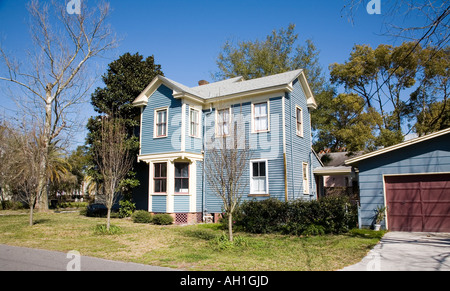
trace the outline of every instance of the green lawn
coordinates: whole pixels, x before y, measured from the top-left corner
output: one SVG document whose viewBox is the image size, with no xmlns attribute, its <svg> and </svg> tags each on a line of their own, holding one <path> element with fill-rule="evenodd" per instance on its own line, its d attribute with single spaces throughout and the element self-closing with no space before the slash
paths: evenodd
<svg viewBox="0 0 450 291">
<path fill-rule="evenodd" d="M 230 245 L 219 239 L 224 232 L 215 224 L 206 224 L 187 226 L 160 226 L 134 223 L 128 219 L 113 219 L 112 224 L 120 227 L 121 232 L 113 235 L 103 235 L 95 232 L 95 226 L 106 222 L 104 218 L 88 218 L 75 213 L 35 213 L 35 223 L 32 227 L 28 226 L 28 215 L 17 212 L 8 212 L 0 211 L 0 244 L 37 248 L 67 252 L 71 250 L 78 250 L 82 255 L 190 270 L 255 270 L 337 270 L 360 261 L 379 240 L 384 233 L 380 232 L 355 230 L 345 235 L 330 235 L 311 237 L 302 237 L 279 235 L 256 235 L 244 233 L 236 233 L 239 244 Z"/>
</svg>

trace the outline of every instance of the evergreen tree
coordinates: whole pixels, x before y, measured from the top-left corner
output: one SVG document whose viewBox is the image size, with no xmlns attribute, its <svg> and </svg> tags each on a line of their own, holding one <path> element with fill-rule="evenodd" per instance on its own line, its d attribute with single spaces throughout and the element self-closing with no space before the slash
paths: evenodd
<svg viewBox="0 0 450 291">
<path fill-rule="evenodd" d="M 90 118 L 87 125 L 89 132 L 87 138 L 87 144 L 90 145 L 92 155 L 96 142 L 100 137 L 102 116 L 108 116 L 117 119 L 121 119 L 124 123 L 127 134 L 127 141 L 130 145 L 130 152 L 132 156 L 137 156 L 139 149 L 138 133 L 140 109 L 133 106 L 132 103 L 135 99 L 157 75 L 163 75 L 160 64 L 155 64 L 154 56 L 150 56 L 145 59 L 138 53 L 133 55 L 129 53 L 125 53 L 116 60 L 109 64 L 107 71 L 102 77 L 105 87 L 101 88 L 97 88 L 91 97 L 91 103 L 100 116 Z M 131 189 L 139 185 L 132 168 L 124 180 L 122 180 L 121 185 L 122 193 L 126 196 L 131 194 Z M 99 183 L 103 180 L 96 164 L 92 158 L 91 160 L 92 166 L 89 174 Z"/>
</svg>

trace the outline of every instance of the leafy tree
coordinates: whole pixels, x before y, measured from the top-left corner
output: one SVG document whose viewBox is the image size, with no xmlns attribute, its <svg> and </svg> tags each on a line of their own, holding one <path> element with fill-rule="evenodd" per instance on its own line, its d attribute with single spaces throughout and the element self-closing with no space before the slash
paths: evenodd
<svg viewBox="0 0 450 291">
<path fill-rule="evenodd" d="M 374 49 L 366 45 L 355 45 L 348 61 L 343 64 L 332 64 L 330 68 L 331 82 L 336 85 L 344 85 L 346 91 L 360 95 L 365 101 L 360 110 L 373 108 L 381 114 L 382 120 L 378 128 L 378 136 L 375 144 L 385 146 L 393 145 L 403 140 L 402 126 L 408 121 L 416 122 L 420 116 L 424 116 L 434 108 L 437 101 L 447 103 L 449 84 L 449 48 L 444 50 L 430 46 L 423 48 L 417 43 L 411 42 L 406 42 L 397 47 L 383 44 Z M 422 124 L 415 125 L 418 132 L 431 131 L 433 124 L 428 124 L 432 127 L 427 129 L 421 118 Z M 445 105 L 439 116 L 435 116 L 434 124 L 441 123 L 445 117 Z"/>
<path fill-rule="evenodd" d="M 154 63 L 154 56 L 150 56 L 145 59 L 138 53 L 133 54 L 125 53 L 116 60 L 109 64 L 107 71 L 102 77 L 105 87 L 101 88 L 97 88 L 91 97 L 91 102 L 94 107 L 95 111 L 102 115 L 111 116 L 122 120 L 127 133 L 126 138 L 130 143 L 130 152 L 132 156 L 137 156 L 139 149 L 139 143 L 138 138 L 135 133 L 139 123 L 140 109 L 133 106 L 132 103 L 135 99 L 157 75 L 162 75 L 161 66 Z M 87 143 L 90 147 L 91 155 L 95 148 L 95 142 L 100 138 L 102 119 L 98 116 L 89 118 L 87 127 L 89 131 L 87 139 Z M 135 178 L 135 174 L 131 169 L 121 182 L 122 193 L 128 196 L 131 194 L 131 189 L 139 185 L 139 181 Z M 91 159 L 91 163 L 95 167 L 90 167 L 89 176 L 94 179 L 97 184 L 103 181 L 103 178 L 97 167 L 98 165 L 95 161 Z"/>
<path fill-rule="evenodd" d="M 377 126 L 381 121 L 381 117 L 379 113 L 374 110 L 374 108 L 369 108 L 361 113 L 360 110 L 364 103 L 364 99 L 356 94 L 340 94 L 336 96 L 328 93 L 325 96 L 327 100 L 325 110 L 328 114 L 323 114 L 320 122 L 321 126 L 317 141 L 314 146 L 315 150 L 318 151 L 323 148 L 330 148 L 333 152 L 341 148 L 345 148 L 349 151 L 359 151 L 373 148 L 375 144 L 375 134 Z"/>
<path fill-rule="evenodd" d="M 428 47 L 422 51 L 419 59 L 422 72 L 419 79 L 420 85 L 411 95 L 409 105 L 410 119 L 417 119 L 414 127 L 416 132 L 420 135 L 422 135 L 450 127 L 450 116 L 449 111 L 450 105 L 449 101 L 450 85 L 449 79 L 450 75 L 450 46 L 443 49 L 432 47 Z"/>
<path fill-rule="evenodd" d="M 240 76 L 246 79 L 252 79 L 285 72 L 298 69 L 305 69 L 311 87 L 314 93 L 320 92 L 325 81 L 320 64 L 318 59 L 319 53 L 312 40 L 307 39 L 304 45 L 297 44 L 299 35 L 295 33 L 295 24 L 290 24 L 286 29 L 282 28 L 277 31 L 273 29 L 272 33 L 266 36 L 265 40 L 259 40 L 241 41 L 235 44 L 229 40 L 225 43 L 216 61 L 219 70 L 213 77 L 218 80 Z"/>
<path fill-rule="evenodd" d="M 348 61 L 343 64 L 332 64 L 330 67 L 331 81 L 336 84 L 340 85 L 344 85 L 346 89 L 354 92 L 363 97 L 368 108 L 376 108 L 383 118 L 383 129 L 387 129 L 401 132 L 402 121 L 406 117 L 405 106 L 405 101 L 402 97 L 402 93 L 407 89 L 412 87 L 416 81 L 415 79 L 419 61 L 419 56 L 417 52 L 412 50 L 414 43 L 405 43 L 398 47 L 383 44 L 374 49 L 367 45 L 355 45 Z M 394 109 L 389 112 L 386 108 L 388 104 Z"/>
<path fill-rule="evenodd" d="M 157 75 L 162 75 L 161 66 L 154 63 L 154 56 L 150 56 L 145 59 L 138 52 L 133 55 L 129 53 L 125 53 L 116 60 L 109 64 L 107 71 L 102 77 L 105 87 L 96 89 L 91 98 L 91 102 L 94 107 L 95 111 L 101 114 L 115 115 L 127 119 L 134 119 L 139 116 L 140 110 L 131 104 L 134 100 Z"/>
<path fill-rule="evenodd" d="M 450 128 L 450 103 L 447 101 L 442 101 L 440 102 L 432 103 L 429 107 L 418 115 L 416 126 L 415 124 L 416 131 L 420 136 L 437 131 L 445 129 Z"/>
</svg>

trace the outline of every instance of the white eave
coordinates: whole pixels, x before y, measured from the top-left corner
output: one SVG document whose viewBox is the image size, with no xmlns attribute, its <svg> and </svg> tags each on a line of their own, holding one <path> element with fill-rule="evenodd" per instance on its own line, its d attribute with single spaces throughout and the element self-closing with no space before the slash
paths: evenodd
<svg viewBox="0 0 450 291">
<path fill-rule="evenodd" d="M 331 166 L 327 167 L 322 167 L 314 169 L 313 172 L 316 175 L 323 176 L 342 175 L 350 175 L 352 172 L 352 168 L 349 166 L 340 166 L 332 167 L 334 166 Z"/>
</svg>

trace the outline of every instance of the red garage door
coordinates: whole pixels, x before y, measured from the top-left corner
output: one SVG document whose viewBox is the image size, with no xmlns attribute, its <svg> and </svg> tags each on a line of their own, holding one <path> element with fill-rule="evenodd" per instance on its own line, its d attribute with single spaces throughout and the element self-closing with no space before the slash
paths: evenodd
<svg viewBox="0 0 450 291">
<path fill-rule="evenodd" d="M 441 232 L 450 232 L 450 174 L 436 174 L 436 175 L 390 176 L 385 176 L 385 187 L 386 191 L 388 228 L 394 231 Z"/>
</svg>

